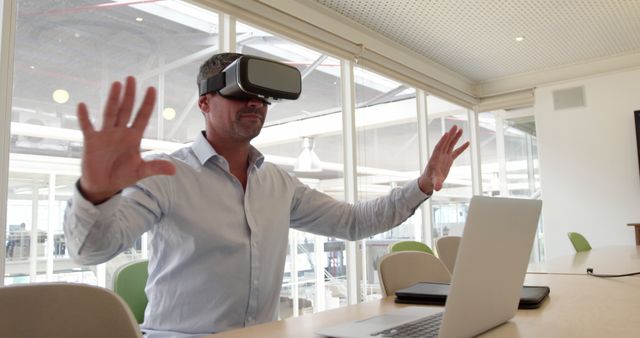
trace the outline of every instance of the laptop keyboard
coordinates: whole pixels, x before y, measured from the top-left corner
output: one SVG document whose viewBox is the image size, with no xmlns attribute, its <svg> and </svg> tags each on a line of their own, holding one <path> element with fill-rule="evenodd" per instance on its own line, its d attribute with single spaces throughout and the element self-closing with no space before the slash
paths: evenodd
<svg viewBox="0 0 640 338">
<path fill-rule="evenodd" d="M 440 312 L 433 315 L 394 327 L 376 333 L 372 333 L 371 336 L 384 337 L 394 337 L 398 338 L 402 337 L 411 338 L 424 338 L 437 337 L 444 312 Z"/>
</svg>

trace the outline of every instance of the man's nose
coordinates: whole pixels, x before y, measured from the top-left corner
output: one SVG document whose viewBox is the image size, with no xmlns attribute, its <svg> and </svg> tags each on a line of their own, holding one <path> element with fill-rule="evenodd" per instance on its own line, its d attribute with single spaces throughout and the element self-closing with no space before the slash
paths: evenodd
<svg viewBox="0 0 640 338">
<path fill-rule="evenodd" d="M 258 98 L 250 98 L 248 102 L 247 103 L 248 106 L 252 108 L 261 108 L 266 105 L 264 101 Z"/>
</svg>

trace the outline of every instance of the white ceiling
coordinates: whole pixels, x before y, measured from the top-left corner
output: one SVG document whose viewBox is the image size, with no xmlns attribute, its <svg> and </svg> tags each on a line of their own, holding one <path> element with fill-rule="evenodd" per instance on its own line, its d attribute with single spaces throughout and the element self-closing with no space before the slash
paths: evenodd
<svg viewBox="0 0 640 338">
<path fill-rule="evenodd" d="M 320 5 L 410 49 L 423 56 L 477 83 L 497 79 L 584 63 L 611 57 L 632 54 L 640 52 L 640 0 L 497 0 L 473 1 L 451 0 L 314 0 Z M 519 36 L 525 37 L 521 43 L 514 39 Z"/>
</svg>

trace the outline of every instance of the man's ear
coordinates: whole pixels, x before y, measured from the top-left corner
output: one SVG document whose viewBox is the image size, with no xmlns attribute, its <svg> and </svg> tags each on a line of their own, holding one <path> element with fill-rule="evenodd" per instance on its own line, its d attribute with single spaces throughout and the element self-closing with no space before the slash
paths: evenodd
<svg viewBox="0 0 640 338">
<path fill-rule="evenodd" d="M 204 113 L 208 111 L 209 106 L 208 101 L 206 93 L 205 95 L 201 95 L 198 100 L 198 105 L 201 111 L 202 112 Z"/>
</svg>

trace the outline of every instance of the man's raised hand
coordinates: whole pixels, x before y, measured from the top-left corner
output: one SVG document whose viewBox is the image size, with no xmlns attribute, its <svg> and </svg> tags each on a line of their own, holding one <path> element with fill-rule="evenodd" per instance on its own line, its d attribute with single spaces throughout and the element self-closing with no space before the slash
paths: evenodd
<svg viewBox="0 0 640 338">
<path fill-rule="evenodd" d="M 150 86 L 147 90 L 144 99 L 130 126 L 128 126 L 132 113 L 135 96 L 135 81 L 134 77 L 127 77 L 124 92 L 121 98 L 122 84 L 118 82 L 114 82 L 111 87 L 103 115 L 103 124 L 101 130 L 95 130 L 90 120 L 87 108 L 83 102 L 79 104 L 77 110 L 78 119 L 84 138 L 84 145 L 80 183 L 80 189 L 85 198 L 95 204 L 102 203 L 126 187 L 146 177 L 154 175 L 175 175 L 175 167 L 171 162 L 162 160 L 144 161 L 140 155 L 140 146 L 143 134 L 153 110 L 156 98 L 156 90 Z"/>
<path fill-rule="evenodd" d="M 470 142 L 466 142 L 457 148 L 454 148 L 462 135 L 462 130 L 455 125 L 449 131 L 444 134 L 436 145 L 432 153 L 426 168 L 419 178 L 418 183 L 420 188 L 424 193 L 431 194 L 434 190 L 439 191 L 442 187 L 444 182 L 455 159 L 468 148 Z"/>
</svg>

